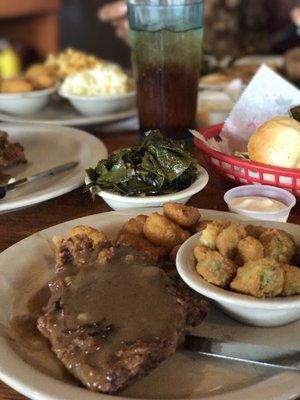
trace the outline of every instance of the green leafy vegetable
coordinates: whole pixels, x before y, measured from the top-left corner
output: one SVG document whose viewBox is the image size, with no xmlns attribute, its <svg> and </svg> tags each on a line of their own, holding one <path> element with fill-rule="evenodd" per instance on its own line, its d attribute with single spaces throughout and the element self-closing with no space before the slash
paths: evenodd
<svg viewBox="0 0 300 400">
<path fill-rule="evenodd" d="M 163 136 L 158 130 L 153 130 L 146 133 L 146 136 L 140 144 L 131 148 L 121 149 L 111 153 L 108 159 L 99 161 L 95 169 L 90 168 L 86 171 L 91 181 L 86 187 L 91 190 L 92 195 L 102 190 L 109 191 L 126 196 L 146 196 L 167 194 L 179 191 L 184 189 L 191 185 L 196 179 L 198 175 L 197 162 L 185 149 L 181 142 L 172 140 Z"/>
<path fill-rule="evenodd" d="M 243 152 L 235 151 L 234 154 L 234 156 L 247 160 L 251 160 L 249 158 L 249 156 L 248 152 Z"/>
</svg>

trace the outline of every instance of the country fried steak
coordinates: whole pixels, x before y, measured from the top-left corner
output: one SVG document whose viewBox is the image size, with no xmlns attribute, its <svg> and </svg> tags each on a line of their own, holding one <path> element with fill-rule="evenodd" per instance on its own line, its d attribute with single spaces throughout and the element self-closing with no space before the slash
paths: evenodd
<svg viewBox="0 0 300 400">
<path fill-rule="evenodd" d="M 166 273 L 163 269 L 150 263 L 146 255 L 125 247 L 113 247 L 102 232 L 86 227 L 76 227 L 67 239 L 56 237 L 56 274 L 49 284 L 51 296 L 43 315 L 38 318 L 38 329 L 50 342 L 54 352 L 67 369 L 89 389 L 105 393 L 115 393 L 127 387 L 148 373 L 160 363 L 174 353 L 183 340 L 188 327 L 200 324 L 207 312 L 207 304 L 202 298 L 191 291 L 178 278 Z"/>
</svg>

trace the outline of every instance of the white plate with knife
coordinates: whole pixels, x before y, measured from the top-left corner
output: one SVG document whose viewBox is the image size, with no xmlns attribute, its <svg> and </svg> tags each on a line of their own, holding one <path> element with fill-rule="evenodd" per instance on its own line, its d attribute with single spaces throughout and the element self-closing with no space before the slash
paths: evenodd
<svg viewBox="0 0 300 400">
<path fill-rule="evenodd" d="M 85 173 L 85 169 L 92 165 L 97 163 L 99 159 L 107 157 L 107 150 L 104 144 L 94 136 L 84 131 L 70 128 L 52 125 L 20 124 L 0 124 L 0 129 L 8 133 L 10 142 L 19 142 L 24 148 L 27 163 L 7 168 L 0 172 L 11 176 L 12 185 L 7 187 L 5 198 L 2 188 L 2 195 L 0 201 L 0 211 L 7 211 L 36 204 L 64 194 L 80 186 L 84 181 Z M 20 180 L 24 180 L 23 184 L 15 184 Z M 40 177 L 32 178 L 36 175 L 41 173 Z"/>
<path fill-rule="evenodd" d="M 161 364 L 147 376 L 117 395 L 121 399 L 174 399 L 233 400 L 247 399 L 280 400 L 295 399 L 300 396 L 300 373 L 280 368 L 282 357 L 289 361 L 282 364 L 299 367 L 299 354 L 300 346 L 299 337 L 300 321 L 284 326 L 275 328 L 256 328 L 237 323 L 213 307 L 203 323 L 193 330 L 183 349 L 177 352 Z M 54 235 L 66 236 L 69 230 L 76 225 L 88 225 L 102 230 L 111 237 L 115 236 L 125 221 L 139 214 L 148 214 L 161 209 L 140 209 L 126 211 L 97 214 L 63 223 L 34 234 L 9 248 L 0 254 L 0 379 L 19 392 L 32 399 L 41 400 L 68 400 L 72 398 L 84 400 L 109 400 L 111 396 L 92 392 L 83 388 L 72 378 L 65 371 L 49 350 L 29 346 L 25 336 L 23 341 L 11 340 L 13 336 L 9 322 L 14 316 L 28 314 L 27 303 L 29 298 L 53 276 L 54 260 L 54 247 L 51 240 Z M 245 222 L 245 218 L 228 213 L 208 210 L 200 210 L 203 219 L 226 219 Z M 299 238 L 298 225 L 268 222 L 269 226 L 284 229 Z M 229 360 L 233 357 L 248 360 L 243 362 Z M 277 368 L 264 366 L 264 363 L 277 364 Z M 216 352 L 217 356 L 212 357 L 202 354 Z M 298 357 L 298 363 L 294 364 L 294 356 Z M 206 339 L 199 339 L 192 336 L 200 336 Z"/>
</svg>

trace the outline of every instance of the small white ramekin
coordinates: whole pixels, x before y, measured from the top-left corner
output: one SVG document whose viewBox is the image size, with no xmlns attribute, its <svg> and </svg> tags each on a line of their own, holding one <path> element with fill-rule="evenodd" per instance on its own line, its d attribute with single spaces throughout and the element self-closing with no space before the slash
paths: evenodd
<svg viewBox="0 0 300 400">
<path fill-rule="evenodd" d="M 58 94 L 62 97 L 67 99 L 72 105 L 78 111 L 82 114 L 88 116 L 97 116 L 127 110 L 135 107 L 136 101 L 136 96 L 135 92 L 126 93 L 122 94 L 111 95 L 93 96 L 88 96 L 72 95 L 65 92 L 60 89 Z"/>
<path fill-rule="evenodd" d="M 165 195 L 153 196 L 139 197 L 129 196 L 131 197 L 123 196 L 111 192 L 105 191 L 100 191 L 97 195 L 101 197 L 112 209 L 117 211 L 122 210 L 133 208 L 137 208 L 160 207 L 169 202 L 175 202 L 185 204 L 191 197 L 193 195 L 201 191 L 207 185 L 209 178 L 207 171 L 199 165 L 198 166 L 199 175 L 195 182 L 186 189 L 178 192 Z M 85 182 L 86 184 L 90 183 L 89 177 L 86 177 Z"/>
<path fill-rule="evenodd" d="M 215 302 L 217 306 L 234 319 L 252 326 L 265 327 L 281 326 L 300 319 L 300 295 L 285 297 L 277 297 L 265 299 L 258 298 L 248 295 L 233 292 L 214 285 L 204 280 L 196 271 L 196 261 L 193 254 L 193 250 L 196 246 L 199 239 L 200 233 L 197 233 L 187 240 L 180 248 L 177 255 L 176 262 L 177 269 L 179 274 L 186 284 L 199 293 Z"/>
<path fill-rule="evenodd" d="M 238 214 L 251 218 L 256 219 L 269 221 L 273 221 L 286 222 L 289 216 L 291 209 L 296 205 L 296 199 L 294 195 L 288 191 L 277 187 L 265 185 L 244 185 L 232 189 L 226 192 L 224 196 L 224 201 L 227 203 L 229 211 Z M 245 197 L 247 196 L 254 196 L 265 197 L 279 201 L 286 205 L 286 207 L 279 211 L 267 212 L 269 211 L 260 211 L 262 212 L 241 209 L 232 205 L 230 200 L 237 197 Z"/>
</svg>

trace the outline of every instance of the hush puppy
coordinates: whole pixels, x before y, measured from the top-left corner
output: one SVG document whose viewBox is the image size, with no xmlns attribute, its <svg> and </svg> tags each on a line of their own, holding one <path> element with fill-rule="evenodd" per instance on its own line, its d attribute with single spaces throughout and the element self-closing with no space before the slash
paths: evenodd
<svg viewBox="0 0 300 400">
<path fill-rule="evenodd" d="M 132 218 L 126 222 L 125 223 L 122 228 L 121 231 L 121 233 L 125 233 L 126 232 L 137 236 L 141 236 L 144 237 L 144 235 L 143 231 L 144 225 L 148 217 L 146 215 L 142 215 L 142 214 L 134 218 Z"/>
<path fill-rule="evenodd" d="M 157 213 L 152 213 L 147 219 L 144 225 L 143 231 L 146 238 L 152 243 L 158 246 L 162 246 L 171 249 L 179 244 L 182 244 L 190 235 L 189 231 L 184 230 L 174 223 L 167 218 Z"/>
<path fill-rule="evenodd" d="M 156 263 L 160 261 L 164 257 L 168 255 L 168 250 L 164 247 L 155 245 L 145 238 L 137 236 L 127 232 L 121 233 L 117 241 L 117 246 L 121 246 L 133 248 L 146 254 L 150 262 Z"/>
<path fill-rule="evenodd" d="M 164 205 L 163 210 L 164 216 L 178 225 L 183 228 L 190 228 L 198 222 L 200 218 L 200 213 L 198 209 L 194 207 L 175 203 L 168 203 Z"/>
<path fill-rule="evenodd" d="M 33 89 L 32 85 L 24 79 L 22 78 L 16 78 L 14 79 L 6 79 L 1 82 L 1 92 L 4 93 L 24 93 L 31 92 Z"/>
</svg>

